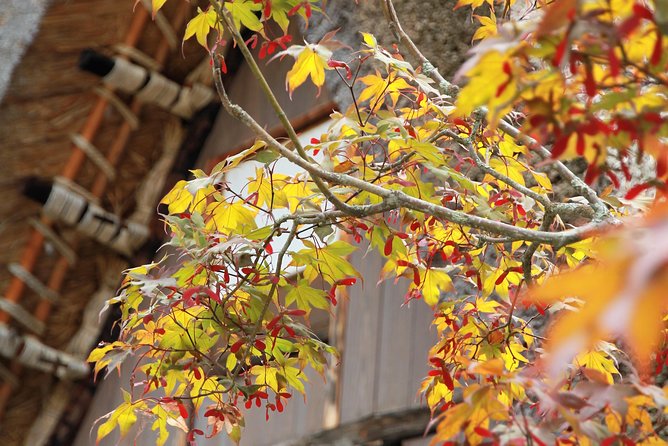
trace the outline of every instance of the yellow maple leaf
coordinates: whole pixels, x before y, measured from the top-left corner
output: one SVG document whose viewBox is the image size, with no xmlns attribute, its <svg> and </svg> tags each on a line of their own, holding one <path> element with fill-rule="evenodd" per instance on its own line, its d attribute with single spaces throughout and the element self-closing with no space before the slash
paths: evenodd
<svg viewBox="0 0 668 446">
<path fill-rule="evenodd" d="M 207 208 L 207 212 L 212 217 L 207 224 L 207 227 L 226 234 L 243 234 L 258 228 L 255 219 L 258 211 L 248 206 L 242 202 L 238 201 L 232 204 L 216 202 L 210 204 Z"/>
<path fill-rule="evenodd" d="M 137 416 L 135 412 L 146 408 L 146 403 L 142 402 L 131 402 L 130 396 L 126 391 L 122 390 L 124 398 L 124 402 L 111 412 L 104 417 L 109 418 L 99 426 L 97 434 L 96 444 L 98 444 L 103 438 L 107 436 L 117 427 L 119 428 L 121 437 L 122 438 L 128 433 L 130 429 L 137 421 Z"/>
<path fill-rule="evenodd" d="M 426 303 L 431 306 L 436 305 L 440 296 L 441 292 L 449 291 L 452 287 L 452 281 L 449 275 L 443 270 L 432 268 L 427 269 L 420 269 L 420 284 L 418 285 L 414 282 L 411 283 L 411 289 L 420 289 Z"/>
<path fill-rule="evenodd" d="M 479 21 L 481 25 L 476 31 L 473 36 L 472 41 L 484 39 L 493 36 L 497 34 L 497 26 L 496 17 L 494 13 L 492 13 L 490 17 L 486 16 L 473 15 Z"/>
<path fill-rule="evenodd" d="M 185 41 L 194 36 L 200 45 L 207 49 L 208 49 L 207 37 L 211 29 L 217 27 L 217 15 L 214 9 L 210 8 L 203 12 L 199 7 L 198 10 L 198 14 L 192 19 L 187 24 L 183 40 Z"/>
<path fill-rule="evenodd" d="M 290 95 L 310 77 L 313 84 L 318 88 L 318 92 L 324 84 L 325 78 L 325 70 L 332 69 L 326 64 L 331 55 L 331 51 L 319 45 L 306 44 L 305 46 L 297 45 L 291 47 L 287 50 L 277 54 L 277 56 L 290 55 L 296 58 L 295 64 L 286 75 L 286 86 Z"/>
<path fill-rule="evenodd" d="M 614 380 L 613 375 L 615 374 L 619 375 L 620 374 L 612 358 L 604 352 L 600 350 L 592 350 L 582 353 L 577 356 L 574 361 L 577 365 L 600 372 L 605 378 L 608 384 L 613 384 Z"/>
<path fill-rule="evenodd" d="M 564 312 L 549 331 L 550 366 L 553 372 L 559 372 L 577 354 L 591 347 L 600 340 L 621 338 L 626 342 L 641 368 L 646 370 L 650 357 L 660 340 L 663 327 L 663 320 L 668 304 L 665 293 L 668 288 L 668 271 L 665 266 L 668 259 L 668 225 L 666 221 L 668 206 L 664 205 L 650 214 L 641 230 L 629 230 L 600 241 L 596 247 L 600 254 L 597 264 L 588 264 L 574 270 L 549 278 L 543 285 L 532 290 L 533 298 L 544 303 L 553 303 L 567 297 L 580 297 L 584 303 L 579 310 Z"/>
<path fill-rule="evenodd" d="M 264 29 L 259 17 L 254 13 L 262 9 L 262 5 L 258 2 L 251 0 L 234 0 L 231 2 L 225 2 L 225 8 L 230 11 L 235 26 L 238 30 L 242 30 L 242 26 L 256 32 L 260 32 Z"/>
<path fill-rule="evenodd" d="M 493 8 L 494 6 L 494 0 L 459 0 L 453 9 L 457 9 L 464 6 L 471 6 L 472 10 L 479 7 L 486 3 L 491 7 Z"/>
<path fill-rule="evenodd" d="M 403 79 L 399 77 L 391 78 L 392 77 L 385 78 L 381 76 L 379 72 L 359 78 L 360 82 L 367 86 L 360 94 L 357 101 L 361 103 L 368 100 L 372 107 L 379 107 L 384 103 L 386 95 L 390 97 L 393 105 L 397 102 L 401 90 L 414 88 Z"/>
<path fill-rule="evenodd" d="M 163 7 L 167 0 L 152 0 L 152 13 L 155 18 L 155 14 Z"/>
<path fill-rule="evenodd" d="M 512 102 L 517 93 L 516 74 L 509 55 L 494 50 L 482 55 L 477 63 L 465 74 L 469 81 L 461 91 L 457 99 L 455 114 L 461 116 L 469 116 L 476 108 L 484 105 L 488 107 L 488 113 L 487 117 L 491 126 L 495 127 L 499 120 L 512 109 Z"/>
</svg>

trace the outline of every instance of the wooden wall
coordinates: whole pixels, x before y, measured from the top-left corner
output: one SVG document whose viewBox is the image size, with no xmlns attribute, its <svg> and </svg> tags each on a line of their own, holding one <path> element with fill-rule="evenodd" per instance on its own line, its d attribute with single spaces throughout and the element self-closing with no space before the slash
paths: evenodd
<svg viewBox="0 0 668 446">
<path fill-rule="evenodd" d="M 353 422 L 371 415 L 402 411 L 408 408 L 425 406 L 417 396 L 421 379 L 427 374 L 427 351 L 436 341 L 435 332 L 429 328 L 433 312 L 421 301 L 412 302 L 410 306 L 402 306 L 407 285 L 403 280 L 397 284 L 390 282 L 376 283 L 382 266 L 380 256 L 374 253 L 362 256 L 365 250 L 361 249 L 352 256 L 351 261 L 360 272 L 365 282 L 351 288 L 348 304 L 343 354 L 339 369 L 342 381 L 339 412 L 341 424 Z M 304 404 L 299 395 L 289 403 L 284 414 L 274 414 L 266 422 L 264 409 L 251 409 L 247 415 L 247 426 L 241 442 L 241 446 L 271 446 L 283 443 L 287 444 L 322 430 L 325 408 L 326 386 L 320 377 L 312 373 L 307 388 L 308 401 Z M 199 442 L 202 446 L 231 445 L 226 439 L 223 443 L 218 439 Z M 409 445 L 422 445 L 421 439 L 417 439 Z"/>
<path fill-rule="evenodd" d="M 402 280 L 397 284 L 390 282 L 377 283 L 382 265 L 380 256 L 373 253 L 364 256 L 363 247 L 350 259 L 365 280 L 350 289 L 347 306 L 342 358 L 338 370 L 340 381 L 338 414 L 341 425 L 373 415 L 399 411 L 423 406 L 417 395 L 421 380 L 427 374 L 427 351 L 435 342 L 435 332 L 429 328 L 433 313 L 423 302 L 418 301 L 402 306 L 408 282 Z M 316 373 L 309 373 L 307 388 L 308 401 L 304 402 L 299 395 L 294 395 L 283 414 L 274 414 L 266 422 L 264 408 L 252 408 L 246 415 L 246 428 L 241 442 L 241 446 L 262 446 L 287 445 L 299 439 L 323 430 L 326 401 L 330 389 Z M 246 142 L 251 135 L 227 114 L 220 113 L 199 162 L 199 167 L 205 168 L 210 161 Z M 297 120 L 306 113 L 328 102 L 325 91 L 317 99 L 313 91 L 297 89 L 291 101 L 283 92 L 284 74 L 289 68 L 291 63 L 275 61 L 264 69 L 272 74 L 269 79 L 290 117 Z M 264 125 L 270 128 L 277 122 L 265 99 L 259 95 L 254 81 L 246 66 L 242 66 L 229 87 L 232 99 L 244 107 Z M 112 376 L 100 384 L 90 411 L 82 426 L 91 426 L 94 420 L 122 402 L 119 386 L 128 384 L 127 371 L 120 380 Z M 129 435 L 121 445 L 149 446 L 156 443 L 149 427 L 136 443 L 133 435 Z M 198 446 L 232 445 L 223 435 L 215 439 L 198 439 Z M 94 443 L 86 429 L 82 429 L 74 446 L 85 446 Z M 113 435 L 99 445 L 108 446 L 116 444 L 117 436 Z M 197 426 L 205 432 L 209 431 L 204 422 Z M 409 445 L 422 445 L 422 439 L 418 439 Z M 184 444 L 170 438 L 170 445 Z"/>
</svg>

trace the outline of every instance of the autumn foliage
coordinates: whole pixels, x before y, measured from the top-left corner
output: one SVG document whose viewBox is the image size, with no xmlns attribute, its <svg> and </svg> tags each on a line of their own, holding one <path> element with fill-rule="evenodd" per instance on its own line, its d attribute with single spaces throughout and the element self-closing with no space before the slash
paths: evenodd
<svg viewBox="0 0 668 446">
<path fill-rule="evenodd" d="M 128 270 L 119 295 L 109 301 L 122 309 L 121 338 L 90 353 L 97 371 L 116 368 L 129 355 L 143 359 L 134 371 L 134 392 L 99 425 L 98 439 L 118 427 L 124 434 L 143 416 L 165 444 L 168 424 L 185 430 L 191 440 L 224 432 L 236 441 L 242 436 L 242 408 L 257 405 L 280 413 L 295 393 L 304 393 L 305 367 L 321 373 L 335 362 L 336 350 L 317 339 L 309 328 L 309 314 L 335 307 L 341 291 L 362 278 L 346 257 L 358 248 L 385 259 L 381 280 L 410 282 L 406 299 L 432 308 L 439 340 L 425 359 L 431 367 L 420 388 L 436 423 L 435 444 L 600 445 L 665 444 L 668 394 L 661 375 L 668 360 L 664 331 L 668 288 L 667 122 L 668 4 L 662 0 L 583 0 L 525 1 L 460 0 L 456 7 L 471 8 L 478 25 L 470 57 L 453 81 L 444 79 L 403 31 L 390 0 L 381 2 L 401 41 L 397 48 L 383 48 L 372 34 L 362 32 L 359 48 L 344 50 L 331 32 L 318 43 L 293 44 L 286 35 L 289 22 L 298 17 L 307 22 L 321 7 L 315 0 L 214 0 L 191 20 L 183 37 L 194 38 L 211 53 L 219 93 L 225 109 L 254 131 L 259 140 L 248 150 L 221 163 L 209 174 L 195 170 L 193 180 L 179 182 L 164 199 L 172 258 Z M 290 94 L 308 81 L 322 88 L 328 71 L 350 87 L 351 109 L 331 114 L 328 131 L 304 146 L 285 117 L 252 58 L 248 45 L 257 47 L 262 57 L 294 58 L 285 83 Z M 225 67 L 220 53 L 224 34 L 242 53 L 286 128 L 288 143 L 276 141 L 242 109 L 229 101 L 220 78 Z M 242 189 L 233 190 L 223 175 L 250 158 L 265 163 Z M 209 431 L 189 430 L 187 403 L 205 410 Z M 303 169 L 295 175 L 274 174 L 272 165 L 281 157 Z M 255 32 L 247 43 L 240 36 L 241 27 Z M 166 2 L 153 0 L 156 11 Z"/>
</svg>

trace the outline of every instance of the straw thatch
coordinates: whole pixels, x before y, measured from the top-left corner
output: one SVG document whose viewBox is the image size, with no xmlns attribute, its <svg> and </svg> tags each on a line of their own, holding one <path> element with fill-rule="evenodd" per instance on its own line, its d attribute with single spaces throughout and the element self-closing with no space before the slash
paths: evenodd
<svg viewBox="0 0 668 446">
<path fill-rule="evenodd" d="M 8 85 L 14 68 L 18 62 L 35 35 L 40 21 L 48 2 L 47 0 L 4 0 L 0 12 L 0 58 L 3 62 L 0 66 L 0 101 Z"/>
<path fill-rule="evenodd" d="M 133 1 L 81 0 L 55 0 L 45 12 L 37 35 L 14 70 L 12 79 L 0 106 L 0 180 L 2 195 L 0 202 L 0 296 L 4 293 L 11 279 L 7 266 L 19 262 L 33 227 L 28 223 L 31 217 L 39 219 L 41 207 L 21 196 L 21 180 L 31 175 L 50 178 L 59 176 L 72 151 L 71 135 L 79 132 L 97 98 L 94 88 L 100 84 L 99 78 L 77 69 L 79 53 L 88 46 L 112 56 L 114 46 L 123 41 L 132 17 Z M 70 269 L 60 293 L 60 299 L 52 307 L 42 340 L 47 345 L 64 351 L 81 325 L 86 305 L 99 287 L 102 273 L 118 256 L 101 245 L 78 235 L 68 228 L 57 228 L 59 237 L 76 248 L 77 263 Z M 127 218 L 135 211 L 137 189 L 160 156 L 165 124 L 174 118 L 155 107 L 145 107 L 139 116 L 140 126 L 133 133 L 118 166 L 115 177 L 99 201 L 103 208 Z M 10 446 L 23 444 L 31 425 L 58 384 L 53 375 L 24 368 L 19 377 L 20 384 L 14 389 L 0 428 L 1 444 Z M 113 143 L 125 119 L 112 107 L 108 107 L 93 144 L 104 154 Z M 170 56 L 163 73 L 180 83 L 201 59 L 181 56 L 180 47 Z M 60 253 L 53 244 L 47 242 L 32 273 L 46 284 Z M 161 31 L 151 22 L 143 32 L 137 48 L 147 54 L 153 54 L 163 38 Z M 93 162 L 86 161 L 75 182 L 85 189 L 90 188 L 101 174 Z M 19 303 L 27 312 L 33 312 L 39 301 L 37 293 L 27 290 Z M 21 333 L 26 330 L 14 321 L 9 325 Z M 167 5 L 165 16 L 173 15 L 175 6 Z M 193 46 L 185 45 L 185 55 L 197 51 Z M 71 386 L 72 391 L 85 391 L 87 386 Z M 24 1 L 36 8 L 43 2 Z M 0 364 L 7 368 L 11 362 L 3 359 Z M 32 30 L 37 29 L 37 20 L 33 17 Z M 14 21 L 15 17 L 7 16 L 0 19 Z M 74 397 L 85 400 L 80 394 Z"/>
</svg>

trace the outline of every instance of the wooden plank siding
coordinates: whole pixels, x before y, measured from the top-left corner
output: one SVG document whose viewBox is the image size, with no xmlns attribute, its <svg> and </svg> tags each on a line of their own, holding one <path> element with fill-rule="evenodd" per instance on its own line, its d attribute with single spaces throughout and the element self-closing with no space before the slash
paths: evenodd
<svg viewBox="0 0 668 446">
<path fill-rule="evenodd" d="M 409 401 L 409 406 L 414 407 L 424 406 L 427 404 L 418 397 L 419 386 L 421 382 L 428 373 L 428 355 L 429 349 L 437 342 L 437 337 L 436 330 L 431 325 L 433 318 L 433 311 L 422 301 L 416 301 L 411 304 L 410 315 L 404 315 L 412 318 L 411 339 L 411 356 L 410 360 L 411 370 L 408 382 L 412 388 Z"/>
<path fill-rule="evenodd" d="M 425 405 L 416 397 L 421 380 L 427 373 L 427 351 L 435 341 L 435 332 L 429 328 L 433 312 L 420 300 L 403 306 L 408 280 L 378 282 L 383 262 L 380 256 L 372 252 L 364 257 L 364 246 L 351 256 L 351 262 L 365 279 L 349 289 L 342 356 L 338 371 L 340 375 L 339 404 L 339 427 L 324 432 L 324 413 L 328 389 L 320 376 L 312 371 L 307 372 L 309 381 L 306 385 L 308 399 L 305 403 L 299 394 L 294 394 L 283 413 L 271 413 L 269 421 L 265 421 L 265 408 L 253 408 L 246 412 L 246 423 L 241 442 L 241 446 L 268 446 L 307 443 L 315 434 L 348 436 L 347 426 L 357 426 L 363 430 L 369 428 L 367 420 L 379 420 L 376 435 L 383 429 L 391 430 L 395 438 L 404 439 L 400 435 L 419 436 L 421 423 L 428 418 L 427 410 L 414 410 Z M 315 100 L 315 92 L 306 87 L 297 90 L 291 101 L 283 91 L 283 74 L 290 66 L 289 61 L 275 61 L 268 67 L 262 66 L 291 119 L 298 119 L 306 113 L 330 103 L 325 91 Z M 252 135 L 225 112 L 220 114 L 197 165 L 203 168 L 213 160 L 248 142 Z M 230 96 L 270 130 L 278 123 L 265 98 L 261 96 L 247 67 L 242 66 L 230 86 Z M 119 386 L 127 386 L 129 372 L 125 371 L 120 381 L 112 376 L 101 383 L 86 421 L 87 425 L 122 402 Z M 120 445 L 150 446 L 156 443 L 149 426 L 139 439 L 130 434 Z M 224 433 L 213 439 L 198 437 L 197 444 L 201 446 L 232 446 Z M 84 428 L 74 446 L 84 446 L 93 442 Z M 195 426 L 205 432 L 211 431 L 202 417 L 203 408 Z M 100 446 L 110 446 L 118 436 L 114 434 Z M 167 444 L 181 446 L 176 434 Z M 389 419 L 391 429 L 385 426 Z"/>
<path fill-rule="evenodd" d="M 365 280 L 359 282 L 349 290 L 350 300 L 348 304 L 345 340 L 341 365 L 342 381 L 340 411 L 340 422 L 345 423 L 368 415 L 376 409 L 375 401 L 378 369 L 378 358 L 381 336 L 382 303 L 385 284 L 376 285 L 378 274 L 382 265 L 380 257 L 375 255 L 362 256 L 364 250 L 361 249 L 352 254 L 351 262 L 359 271 Z"/>
<path fill-rule="evenodd" d="M 365 256 L 363 247 L 351 256 L 351 261 L 365 280 L 350 288 L 346 324 L 345 342 L 340 367 L 341 378 L 340 425 L 353 425 L 366 418 L 374 419 L 384 414 L 405 412 L 425 405 L 417 396 L 421 379 L 427 374 L 427 352 L 437 339 L 433 330 L 429 330 L 433 312 L 420 300 L 402 306 L 408 283 L 402 279 L 396 284 L 390 280 L 377 284 L 383 260 L 373 252 Z M 300 395 L 294 395 L 283 414 L 272 413 L 266 422 L 264 408 L 253 408 L 246 413 L 246 428 L 241 441 L 241 446 L 261 446 L 302 444 L 299 439 L 319 437 L 318 433 L 323 430 L 323 418 L 325 407 L 326 387 L 320 376 L 309 370 L 307 388 L 308 399 L 305 404 Z M 201 446 L 232 445 L 228 440 L 200 440 Z M 405 444 L 429 444 L 419 437 Z M 340 435 L 346 435 L 347 430 L 343 429 Z"/>
</svg>

